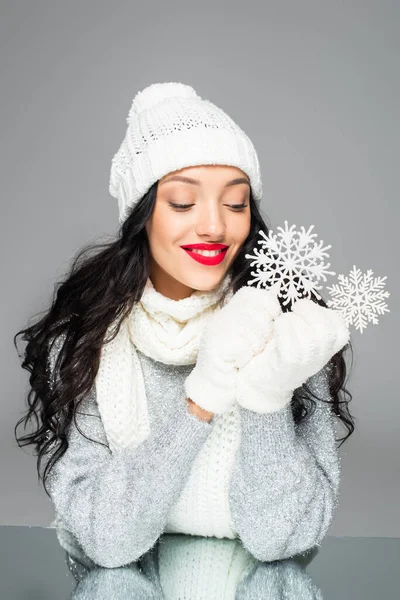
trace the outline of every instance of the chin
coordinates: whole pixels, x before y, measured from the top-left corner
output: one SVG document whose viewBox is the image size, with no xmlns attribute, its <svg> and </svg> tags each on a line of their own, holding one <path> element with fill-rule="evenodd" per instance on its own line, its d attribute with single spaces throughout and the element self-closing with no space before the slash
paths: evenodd
<svg viewBox="0 0 400 600">
<path fill-rule="evenodd" d="M 225 277 L 226 273 L 219 276 L 220 277 L 215 276 L 205 279 L 202 281 L 197 280 L 193 283 L 186 283 L 187 286 L 199 291 L 210 291 L 217 287 Z"/>
</svg>

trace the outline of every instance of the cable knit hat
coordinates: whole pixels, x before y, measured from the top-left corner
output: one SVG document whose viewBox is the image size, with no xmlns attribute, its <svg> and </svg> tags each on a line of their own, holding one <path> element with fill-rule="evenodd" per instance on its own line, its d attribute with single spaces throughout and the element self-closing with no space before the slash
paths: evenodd
<svg viewBox="0 0 400 600">
<path fill-rule="evenodd" d="M 238 167 L 249 176 L 254 200 L 259 204 L 262 193 L 262 185 L 258 157 L 251 141 L 245 133 L 224 111 L 208 100 L 201 98 L 191 86 L 181 83 L 170 82 L 152 84 L 137 93 L 133 100 L 127 119 L 128 126 L 124 140 L 112 160 L 109 187 L 110 194 L 118 200 L 120 224 L 124 221 L 132 208 L 149 189 L 154 182 L 171 172 L 190 166 L 218 164 Z"/>
</svg>

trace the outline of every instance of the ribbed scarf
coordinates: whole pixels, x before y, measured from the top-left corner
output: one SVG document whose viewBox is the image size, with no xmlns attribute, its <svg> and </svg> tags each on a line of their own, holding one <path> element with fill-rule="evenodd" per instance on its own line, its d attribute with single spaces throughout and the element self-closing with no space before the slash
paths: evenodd
<svg viewBox="0 0 400 600">
<path fill-rule="evenodd" d="M 221 295 L 231 281 L 231 275 L 227 274 L 220 284 L 211 291 L 194 291 L 191 296 L 180 300 L 173 300 L 156 291 L 149 277 L 141 298 L 134 306 L 122 323 L 119 332 L 113 340 L 103 344 L 100 357 L 100 363 L 95 382 L 97 403 L 111 452 L 136 447 L 149 436 L 151 431 L 142 369 L 136 349 L 148 356 L 165 364 L 184 365 L 196 363 L 200 339 L 208 319 L 217 308 L 217 303 Z M 115 325 L 111 324 L 107 331 L 106 340 L 110 335 Z M 233 292 L 228 292 L 225 303 L 231 298 Z"/>
</svg>

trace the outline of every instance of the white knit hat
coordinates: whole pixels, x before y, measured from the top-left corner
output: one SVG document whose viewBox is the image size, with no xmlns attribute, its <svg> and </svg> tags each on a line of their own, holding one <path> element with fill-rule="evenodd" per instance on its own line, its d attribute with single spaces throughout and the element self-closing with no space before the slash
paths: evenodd
<svg viewBox="0 0 400 600">
<path fill-rule="evenodd" d="M 190 166 L 209 164 L 218 164 L 238 167 L 249 176 L 253 197 L 258 205 L 261 199 L 262 189 L 259 161 L 254 147 L 248 136 L 224 111 L 208 100 L 201 98 L 191 86 L 181 83 L 170 82 L 153 84 L 138 92 L 134 98 L 127 119 L 128 126 L 125 137 L 118 151 L 112 159 L 109 187 L 110 194 L 118 200 L 120 224 L 124 221 L 132 208 L 149 189 L 153 183 L 169 173 Z"/>
</svg>

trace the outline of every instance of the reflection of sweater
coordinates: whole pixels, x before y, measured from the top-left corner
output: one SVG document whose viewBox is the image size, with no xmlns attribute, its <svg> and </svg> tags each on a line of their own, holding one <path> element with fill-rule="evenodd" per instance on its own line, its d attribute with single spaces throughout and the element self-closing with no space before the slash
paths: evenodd
<svg viewBox="0 0 400 600">
<path fill-rule="evenodd" d="M 81 555 L 101 566 L 114 568 L 135 561 L 152 547 L 163 532 L 177 532 L 195 535 L 232 538 L 239 537 L 245 547 L 259 560 L 266 561 L 286 558 L 320 544 L 330 525 L 338 499 L 340 471 L 335 439 L 333 417 L 328 406 L 321 401 L 310 418 L 295 426 L 289 404 L 278 412 L 267 414 L 255 413 L 236 404 L 229 413 L 214 416 L 210 423 L 202 421 L 188 411 L 183 384 L 194 365 L 165 365 L 138 351 L 144 377 L 152 434 L 135 449 L 123 449 L 117 454 L 111 454 L 95 398 L 94 387 L 79 406 L 76 418 L 81 434 L 72 420 L 68 436 L 69 448 L 52 470 L 47 484 L 55 509 L 57 534 L 62 545 L 77 556 Z M 320 398 L 328 398 L 326 373 L 322 370 L 307 381 Z M 104 444 L 95 443 L 86 438 L 91 438 Z"/>
<path fill-rule="evenodd" d="M 270 600 L 294 599 L 299 600 L 323 600 L 322 592 L 314 583 L 307 569 L 307 565 L 313 553 L 306 559 L 297 558 L 268 562 L 260 562 L 252 557 L 242 546 L 238 539 L 221 539 L 173 534 L 163 536 L 153 551 L 146 553 L 138 563 L 133 563 L 128 566 L 114 569 L 101 568 L 87 569 L 80 566 L 78 572 L 75 563 L 71 571 L 77 583 L 70 600 L 165 600 L 205 600 L 258 600 L 266 598 Z M 68 556 L 67 565 L 71 568 Z"/>
</svg>

